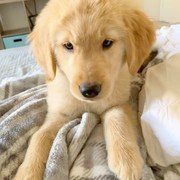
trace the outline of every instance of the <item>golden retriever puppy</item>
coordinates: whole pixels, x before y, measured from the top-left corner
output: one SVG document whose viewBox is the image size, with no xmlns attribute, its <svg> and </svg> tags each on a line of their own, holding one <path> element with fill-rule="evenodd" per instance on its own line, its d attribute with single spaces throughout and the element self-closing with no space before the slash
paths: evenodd
<svg viewBox="0 0 180 180">
<path fill-rule="evenodd" d="M 85 112 L 94 112 L 101 116 L 104 127 L 104 132 L 108 155 L 107 159 L 109 167 L 117 176 L 123 180 L 138 180 L 141 176 L 143 162 L 136 140 L 135 132 L 127 103 L 130 95 L 130 87 L 131 75 L 137 74 L 136 73 L 149 53 L 155 36 L 152 23 L 145 15 L 126 0 L 50 0 L 39 16 L 35 27 L 30 36 L 33 51 L 37 61 L 44 71 L 47 77 L 48 95 L 47 99 L 48 105 L 48 113 L 45 122 L 41 128 L 33 135 L 24 160 L 15 177 L 16 180 L 42 180 L 45 166 L 52 143 L 58 131 L 64 124 L 73 119 L 80 116 Z"/>
</svg>

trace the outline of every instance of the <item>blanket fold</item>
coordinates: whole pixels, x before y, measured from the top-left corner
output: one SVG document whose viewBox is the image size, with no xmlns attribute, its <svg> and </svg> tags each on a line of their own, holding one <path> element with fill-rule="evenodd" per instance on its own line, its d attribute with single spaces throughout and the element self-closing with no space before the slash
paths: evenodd
<svg viewBox="0 0 180 180">
<path fill-rule="evenodd" d="M 42 83 L 44 81 L 38 80 L 42 77 L 37 75 L 32 77 L 30 82 L 27 77 L 19 79 L 18 83 L 12 82 L 5 84 L 0 88 L 1 94 L 5 95 L 0 104 L 0 173 L 0 180 L 13 179 L 14 176 L 25 155 L 30 137 L 36 132 L 43 123 L 47 112 L 47 106 L 46 101 L 47 89 L 46 85 Z M 100 119 L 97 115 L 90 113 L 84 113 L 81 119 L 76 119 L 71 121 L 59 130 L 51 148 L 45 170 L 44 179 L 48 180 L 69 179 L 75 180 L 82 179 L 117 179 L 113 173 L 109 169 L 107 163 L 107 156 L 102 124 L 100 123 Z M 147 179 L 154 179 L 151 169 L 146 166 L 143 172 L 145 178 L 150 177 Z M 2 92 L 6 90 L 8 91 L 6 93 Z M 28 87 L 32 85 L 32 89 Z M 8 95 L 8 92 L 13 95 Z"/>
<path fill-rule="evenodd" d="M 43 123 L 47 112 L 47 104 L 46 102 L 47 88 L 44 82 L 44 78 L 41 74 L 37 74 L 30 77 L 21 78 L 14 81 L 7 82 L 6 84 L 0 86 L 0 166 L 0 180 L 6 180 L 4 179 L 12 180 L 25 155 L 30 137 L 36 132 Z M 44 180 L 64 180 L 69 179 L 73 180 L 92 179 L 112 180 L 117 178 L 109 169 L 107 163 L 107 155 L 105 142 L 103 132 L 103 126 L 100 122 L 100 118 L 96 115 L 91 113 L 84 113 L 82 118 L 73 120 L 60 129 L 52 145 L 46 165 L 44 176 Z M 144 81 L 140 75 L 133 84 L 132 82 L 132 89 L 133 91 L 131 99 L 134 109 L 137 110 L 137 98 L 140 87 Z M 155 178 L 151 168 L 145 163 L 142 176 L 142 180 L 154 180 Z M 139 145 L 145 162 L 146 162 L 146 149 L 141 138 Z"/>
</svg>

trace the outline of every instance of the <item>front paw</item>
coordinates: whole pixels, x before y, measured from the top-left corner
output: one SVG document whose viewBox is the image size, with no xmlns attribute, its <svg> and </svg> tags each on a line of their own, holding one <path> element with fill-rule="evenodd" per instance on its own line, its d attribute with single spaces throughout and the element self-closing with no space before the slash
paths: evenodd
<svg viewBox="0 0 180 180">
<path fill-rule="evenodd" d="M 14 180 L 42 180 L 43 178 L 43 174 L 42 170 L 38 167 L 36 166 L 38 165 L 33 166 L 35 165 L 31 165 L 27 164 L 29 165 L 22 164 L 19 168 L 15 176 Z"/>
<path fill-rule="evenodd" d="M 141 178 L 143 165 L 144 163 L 140 153 L 137 149 L 136 151 L 130 150 L 118 151 L 116 151 L 115 149 L 109 152 L 108 153 L 108 165 L 111 171 L 115 173 L 120 180 L 138 180 Z"/>
</svg>

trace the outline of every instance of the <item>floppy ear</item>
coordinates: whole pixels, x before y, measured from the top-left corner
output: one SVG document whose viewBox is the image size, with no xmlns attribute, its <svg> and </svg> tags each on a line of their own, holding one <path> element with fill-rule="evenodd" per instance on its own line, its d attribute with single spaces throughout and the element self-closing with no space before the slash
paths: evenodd
<svg viewBox="0 0 180 180">
<path fill-rule="evenodd" d="M 31 42 L 33 53 L 37 62 L 41 68 L 42 68 L 46 75 L 47 80 L 53 80 L 55 76 L 56 67 L 52 51 L 52 48 L 50 40 L 51 40 L 49 28 L 49 24 L 46 18 L 46 23 L 42 16 L 40 15 L 39 19 L 37 19 L 37 22 L 35 27 L 33 31 L 29 36 L 29 41 Z"/>
<path fill-rule="evenodd" d="M 124 22 L 126 27 L 125 31 L 126 33 L 125 38 L 125 58 L 127 62 L 129 68 L 130 74 L 135 75 L 136 74 L 143 63 L 148 56 L 151 50 L 152 45 L 155 39 L 155 32 L 153 23 L 152 23 L 144 13 L 138 10 L 129 10 L 128 12 L 124 14 Z"/>
</svg>

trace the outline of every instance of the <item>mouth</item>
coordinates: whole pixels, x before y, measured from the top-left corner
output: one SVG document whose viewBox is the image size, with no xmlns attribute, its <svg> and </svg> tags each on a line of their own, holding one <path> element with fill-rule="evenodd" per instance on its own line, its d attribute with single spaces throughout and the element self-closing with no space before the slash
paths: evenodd
<svg viewBox="0 0 180 180">
<path fill-rule="evenodd" d="M 100 96 L 96 96 L 98 97 L 90 98 L 86 98 L 84 97 L 80 99 L 85 102 L 90 103 L 96 102 L 102 99 Z"/>
</svg>

